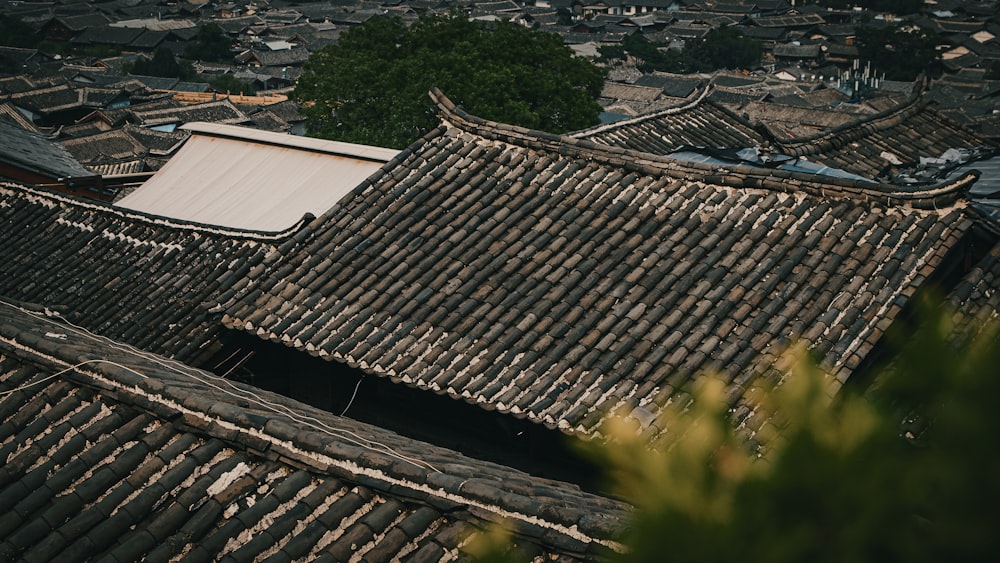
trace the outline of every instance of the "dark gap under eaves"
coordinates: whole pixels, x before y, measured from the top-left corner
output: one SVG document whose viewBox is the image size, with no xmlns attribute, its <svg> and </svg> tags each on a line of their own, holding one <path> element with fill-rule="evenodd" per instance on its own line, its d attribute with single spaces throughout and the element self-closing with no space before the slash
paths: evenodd
<svg viewBox="0 0 1000 563">
<path fill-rule="evenodd" d="M 323 360 L 285 346 L 237 332 L 225 334 L 223 350 L 201 367 L 235 380 L 277 393 L 338 415 L 344 414 L 350 418 L 384 428 L 405 436 L 457 451 L 469 457 L 495 462 L 537 476 L 576 484 L 584 491 L 607 494 L 601 487 L 602 474 L 595 464 L 579 453 L 574 444 L 581 440 L 539 424 L 490 410 L 453 398 L 395 383 L 386 378 L 370 375 L 341 363 Z"/>
<path fill-rule="evenodd" d="M 878 372 L 892 362 L 898 351 L 893 339 L 913 332 L 918 324 L 927 320 L 922 318 L 920 309 L 924 301 L 928 300 L 930 305 L 937 306 L 943 305 L 941 302 L 975 264 L 981 260 L 997 242 L 997 237 L 984 229 L 973 228 L 944 256 L 941 263 L 917 290 L 913 297 L 906 302 L 899 314 L 844 384 L 844 389 L 859 393 L 863 393 L 871 387 Z"/>
</svg>

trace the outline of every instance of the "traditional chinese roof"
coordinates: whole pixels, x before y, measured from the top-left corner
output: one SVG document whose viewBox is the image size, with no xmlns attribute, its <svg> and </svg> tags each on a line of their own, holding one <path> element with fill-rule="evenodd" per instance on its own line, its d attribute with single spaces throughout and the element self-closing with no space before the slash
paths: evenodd
<svg viewBox="0 0 1000 563">
<path fill-rule="evenodd" d="M 673 107 L 634 118 L 588 129 L 572 134 L 577 138 L 589 140 L 597 143 L 657 154 L 667 154 L 685 146 L 728 148 L 761 146 L 767 142 L 764 136 L 745 120 L 719 105 L 704 99 L 710 89 L 703 89 L 689 99 Z"/>
<path fill-rule="evenodd" d="M 956 333 L 963 336 L 969 336 L 977 333 L 991 322 L 995 327 L 1000 318 L 1000 243 L 991 248 L 984 258 L 976 263 L 963 277 L 948 294 L 947 303 L 955 310 L 952 320 Z"/>
<path fill-rule="evenodd" d="M 8 165 L 52 179 L 93 176 L 94 175 L 80 164 L 71 153 L 57 143 L 36 132 L 27 130 L 0 118 L 0 165 Z"/>
<path fill-rule="evenodd" d="M 221 327 L 207 312 L 222 293 L 240 285 L 252 268 L 286 242 L 291 233 L 263 234 L 173 221 L 67 197 L 11 183 L 0 183 L 0 295 L 13 299 L 41 303 L 64 314 L 70 321 L 116 340 L 187 361 L 211 353 Z"/>
<path fill-rule="evenodd" d="M 903 103 L 871 115 L 852 115 L 837 111 L 826 112 L 778 104 L 758 103 L 747 107 L 747 112 L 754 112 L 756 126 L 711 101 L 712 91 L 707 90 L 691 101 L 673 108 L 583 131 L 574 135 L 604 144 L 666 155 L 685 145 L 735 149 L 764 146 L 780 154 L 804 158 L 814 163 L 871 180 L 893 181 L 896 169 L 917 167 L 923 158 L 939 158 L 950 149 L 995 151 L 996 147 L 990 140 L 947 119 L 933 109 L 919 96 L 915 95 Z M 781 136 L 786 120 L 800 131 L 806 127 L 816 127 L 817 131 L 810 135 Z"/>
<path fill-rule="evenodd" d="M 945 118 L 917 96 L 907 103 L 871 117 L 866 118 L 805 138 L 776 140 L 783 153 L 795 156 L 806 156 L 811 160 L 832 167 L 846 170 L 867 178 L 887 178 L 885 170 L 897 163 L 912 165 L 919 164 L 921 158 L 939 158 L 950 149 L 973 149 L 984 147 L 997 150 L 988 139 Z"/>
<path fill-rule="evenodd" d="M 302 232 L 303 246 L 263 264 L 250 286 L 226 306 L 225 325 L 413 387 L 443 394 L 570 432 L 591 435 L 609 412 L 628 414 L 648 431 L 658 432 L 653 415 L 668 401 L 682 400 L 691 381 L 706 369 L 727 375 L 734 406 L 759 381 L 785 343 L 803 337 L 841 382 L 851 377 L 908 300 L 959 246 L 973 222 L 965 213 L 964 194 L 975 175 L 911 193 L 883 184 L 784 171 L 680 162 L 651 154 L 489 122 L 466 114 L 436 93 L 445 124 L 406 151 Z"/>
<path fill-rule="evenodd" d="M 0 300 L 0 451 L 0 500 L 5 508 L 0 524 L 0 559 L 77 561 L 103 558 L 124 561 L 185 557 L 207 560 L 271 558 L 343 561 L 356 557 L 371 561 L 445 561 L 462 557 L 461 545 L 492 522 L 506 520 L 515 531 L 516 542 L 544 560 L 576 561 L 608 554 L 628 512 L 622 503 L 582 492 L 574 486 L 534 477 L 328 413 L 93 334 L 16 303 Z"/>
<path fill-rule="evenodd" d="M 147 127 L 169 124 L 179 124 L 200 121 L 228 124 L 234 124 L 245 123 L 251 119 L 231 103 L 228 99 L 224 100 L 157 109 L 134 108 L 128 113 L 143 125 Z"/>
<path fill-rule="evenodd" d="M 188 136 L 184 131 L 164 132 L 128 125 L 119 128 L 60 140 L 60 142 L 78 161 L 87 166 L 106 164 L 110 162 L 131 161 L 149 156 L 167 156 L 176 151 Z"/>
</svg>

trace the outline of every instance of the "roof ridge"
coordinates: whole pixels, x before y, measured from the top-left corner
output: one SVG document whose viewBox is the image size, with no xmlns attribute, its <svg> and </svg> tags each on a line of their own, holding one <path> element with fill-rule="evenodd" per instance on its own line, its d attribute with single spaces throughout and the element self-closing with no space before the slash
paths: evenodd
<svg viewBox="0 0 1000 563">
<path fill-rule="evenodd" d="M 17 197 L 47 200 L 55 205 L 64 205 L 84 209 L 150 225 L 172 229 L 192 231 L 215 236 L 226 236 L 239 240 L 253 240 L 261 242 L 280 242 L 290 238 L 297 234 L 316 218 L 308 212 L 293 225 L 284 230 L 272 232 L 236 229 L 180 220 L 158 215 L 131 210 L 106 203 L 79 198 L 50 191 L 15 182 L 0 180 L 0 192 L 7 190 Z"/>
<path fill-rule="evenodd" d="M 928 107 L 929 101 L 923 96 L 926 92 L 928 83 L 927 77 L 922 75 L 917 80 L 913 91 L 905 101 L 895 106 L 887 108 L 872 115 L 859 117 L 851 121 L 835 126 L 828 130 L 801 137 L 790 137 L 782 138 L 774 135 L 774 141 L 785 148 L 791 145 L 801 145 L 812 144 L 811 148 L 818 148 L 821 140 L 828 139 L 843 134 L 848 142 L 854 140 L 874 131 L 879 131 L 895 125 L 919 111 Z M 806 154 L 806 152 L 796 152 L 795 156 Z"/>
<path fill-rule="evenodd" d="M 567 135 L 576 138 L 583 138 L 615 128 L 636 123 L 640 123 L 667 115 L 671 115 L 694 108 L 701 104 L 713 89 L 713 84 L 707 83 L 698 92 L 671 106 L 649 113 L 640 115 L 627 119 L 599 125 L 589 128 L 570 133 Z"/>
<path fill-rule="evenodd" d="M 438 105 L 442 119 L 446 124 L 491 140 L 600 161 L 632 171 L 644 174 L 685 178 L 698 174 L 705 182 L 736 188 L 762 189 L 779 192 L 807 194 L 826 197 L 839 197 L 868 202 L 882 202 L 888 206 L 905 205 L 920 209 L 938 209 L 955 205 L 979 177 L 979 172 L 972 171 L 956 179 L 908 191 L 888 183 L 836 177 L 823 177 L 821 181 L 815 174 L 768 168 L 764 169 L 740 164 L 735 165 L 680 161 L 666 156 L 596 143 L 587 139 L 555 134 L 492 121 L 469 114 L 456 105 L 438 89 L 430 90 L 431 99 Z"/>
</svg>

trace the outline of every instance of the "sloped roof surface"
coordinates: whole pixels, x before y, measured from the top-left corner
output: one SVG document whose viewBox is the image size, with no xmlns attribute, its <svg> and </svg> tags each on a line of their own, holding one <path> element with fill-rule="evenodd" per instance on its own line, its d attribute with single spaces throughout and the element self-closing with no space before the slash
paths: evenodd
<svg viewBox="0 0 1000 563">
<path fill-rule="evenodd" d="M 10 183 L 0 184 L 0 295 L 17 300 L 43 303 L 63 313 L 69 320 L 108 337 L 149 350 L 186 360 L 209 354 L 220 328 L 207 311 L 223 292 L 233 289 L 266 256 L 288 240 L 289 233 L 270 235 L 208 227 L 153 217 L 45 192 Z"/>
<path fill-rule="evenodd" d="M 194 133 L 182 149 L 152 179 L 117 203 L 120 207 L 196 222 L 238 228 L 268 231 L 284 229 L 300 221 L 305 213 L 323 214 L 348 192 L 392 158 L 398 151 L 255 130 L 248 128 L 199 123 L 185 127 Z"/>
<path fill-rule="evenodd" d="M 158 132 L 127 125 L 122 128 L 99 132 L 89 135 L 63 139 L 59 142 L 77 159 L 84 164 L 101 163 L 111 160 L 133 159 L 151 154 L 167 155 L 178 147 L 188 135 L 183 132 Z"/>
<path fill-rule="evenodd" d="M 252 289 L 228 307 L 225 324 L 376 374 L 572 432 L 591 433 L 608 412 L 620 408 L 646 425 L 663 403 L 681 398 L 695 373 L 718 368 L 730 378 L 730 396 L 736 404 L 787 341 L 803 336 L 841 381 L 849 377 L 903 305 L 970 227 L 960 196 L 973 178 L 917 193 L 898 192 L 891 186 L 834 179 L 819 184 L 812 175 L 678 163 L 652 155 L 490 123 L 467 115 L 440 98 L 447 125 L 401 154 L 398 161 L 308 227 L 310 234 L 299 252 L 264 266 Z"/>
<path fill-rule="evenodd" d="M 185 123 L 203 121 L 227 124 L 234 124 L 247 122 L 250 118 L 227 99 L 217 101 L 173 107 L 153 109 L 137 108 L 129 112 L 146 127 L 172 123 Z"/>
<path fill-rule="evenodd" d="M 507 518 L 522 535 L 516 540 L 546 559 L 568 561 L 608 553 L 628 508 L 617 502 L 581 492 L 574 486 L 537 478 L 393 434 L 379 428 L 332 415 L 282 397 L 220 378 L 159 356 L 139 351 L 52 320 L 34 311 L 0 299 L 0 453 L 6 461 L 0 468 L 0 500 L 5 508 L 0 529 L 0 559 L 76 561 L 106 557 L 118 561 L 170 559 L 182 556 L 202 560 L 253 560 L 271 556 L 287 560 L 344 561 L 357 556 L 372 561 L 437 561 L 457 558 L 460 544 L 491 520 Z"/>
<path fill-rule="evenodd" d="M 831 167 L 838 168 L 869 178 L 879 178 L 889 164 L 884 155 L 888 154 L 903 162 L 918 163 L 921 157 L 937 158 L 950 149 L 968 149 L 991 146 L 991 142 L 975 133 L 945 118 L 918 98 L 914 98 L 911 102 L 878 115 L 860 120 L 811 137 L 796 139 L 779 139 L 778 143 L 784 153 L 796 156 L 808 156 L 811 160 Z"/>
<path fill-rule="evenodd" d="M 35 132 L 26 130 L 0 118 L 0 162 L 4 162 L 57 179 L 61 177 L 85 177 L 93 175 L 77 161 L 70 152 L 58 144 Z"/>
<path fill-rule="evenodd" d="M 1000 317 L 1000 244 L 996 244 L 981 261 L 975 264 L 947 296 L 947 303 L 955 309 L 953 320 L 956 331 L 970 335 L 982 330 L 987 323 L 996 323 Z"/>
</svg>

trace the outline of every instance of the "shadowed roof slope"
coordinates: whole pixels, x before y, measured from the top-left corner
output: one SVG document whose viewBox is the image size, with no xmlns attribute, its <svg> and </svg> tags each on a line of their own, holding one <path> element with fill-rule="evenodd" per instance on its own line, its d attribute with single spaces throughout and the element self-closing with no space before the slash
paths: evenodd
<svg viewBox="0 0 1000 563">
<path fill-rule="evenodd" d="M 970 336 L 977 333 L 990 323 L 996 324 L 1000 316 L 1000 243 L 998 243 L 960 280 L 947 296 L 947 304 L 956 310 L 952 320 L 957 333 L 963 336 Z"/>
<path fill-rule="evenodd" d="M 0 119 L 0 166 L 9 165 L 55 180 L 61 178 L 86 177 L 94 175 L 76 160 L 71 153 L 57 143 L 33 131 L 29 131 Z"/>
<path fill-rule="evenodd" d="M 64 314 L 70 321 L 114 339 L 193 363 L 195 359 L 211 353 L 221 327 L 207 312 L 222 292 L 238 287 L 255 266 L 284 245 L 294 245 L 294 227 L 285 232 L 271 234 L 218 228 L 166 219 L 76 199 L 11 183 L 0 182 L 0 295 L 17 300 L 41 303 Z"/>
<path fill-rule="evenodd" d="M 608 555 L 627 513 L 622 503 L 582 492 L 572 485 L 537 478 L 340 417 L 87 333 L 16 304 L 0 300 L 0 460 L 0 559 L 32 561 L 137 560 L 290 560 L 445 561 L 465 558 L 459 549 L 468 536 L 501 517 L 512 524 L 517 541 L 546 560 L 571 561 Z"/>
<path fill-rule="evenodd" d="M 803 337 L 842 382 L 851 376 L 907 301 L 958 244 L 971 226 L 962 196 L 976 177 L 969 174 L 952 183 L 909 194 L 886 185 L 840 179 L 818 182 L 814 176 L 782 171 L 686 164 L 653 155 L 492 123 L 465 114 L 436 93 L 446 122 L 310 225 L 308 238 L 297 252 L 263 265 L 249 290 L 229 304 L 223 323 L 328 359 L 344 362 L 370 373 L 573 432 L 592 434 L 608 412 L 619 409 L 655 432 L 654 414 L 669 401 L 682 400 L 695 373 L 714 368 L 727 375 L 731 400 L 737 404 L 788 341 Z"/>
</svg>

